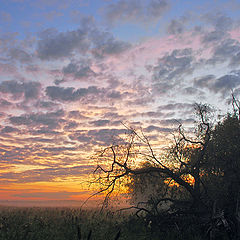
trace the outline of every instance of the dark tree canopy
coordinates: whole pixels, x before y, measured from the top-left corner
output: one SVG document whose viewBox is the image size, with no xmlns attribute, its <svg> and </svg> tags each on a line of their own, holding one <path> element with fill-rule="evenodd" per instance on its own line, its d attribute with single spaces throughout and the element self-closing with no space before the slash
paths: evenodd
<svg viewBox="0 0 240 240">
<path fill-rule="evenodd" d="M 223 120 L 216 125 L 211 135 L 211 139 L 206 153 L 204 166 L 205 173 L 204 177 L 205 183 L 209 190 L 209 194 L 211 194 L 211 198 L 215 198 L 224 205 L 231 205 L 231 207 L 236 206 L 238 199 L 240 183 L 240 123 L 238 115 L 232 115 L 228 114 Z"/>
</svg>

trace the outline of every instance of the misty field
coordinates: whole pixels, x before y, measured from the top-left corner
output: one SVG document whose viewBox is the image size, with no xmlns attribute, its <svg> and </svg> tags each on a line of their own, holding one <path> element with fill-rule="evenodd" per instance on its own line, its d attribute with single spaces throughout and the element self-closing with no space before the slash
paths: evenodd
<svg viewBox="0 0 240 240">
<path fill-rule="evenodd" d="M 0 239 L 3 240 L 66 240 L 97 240 L 101 240 L 146 239 L 152 240 L 163 239 L 206 239 L 200 237 L 199 229 L 195 229 L 186 222 L 189 227 L 182 231 L 175 222 L 169 222 L 165 224 L 162 229 L 155 229 L 145 218 L 138 218 L 133 214 L 116 212 L 114 213 L 109 211 L 101 212 L 93 210 L 83 210 L 75 208 L 26 208 L 0 207 Z"/>
</svg>

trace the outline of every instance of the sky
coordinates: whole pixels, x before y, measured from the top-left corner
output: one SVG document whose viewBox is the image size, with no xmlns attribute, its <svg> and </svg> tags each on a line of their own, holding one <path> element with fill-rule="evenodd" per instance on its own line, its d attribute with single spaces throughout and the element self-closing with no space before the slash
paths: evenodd
<svg viewBox="0 0 240 240">
<path fill-rule="evenodd" d="M 172 132 L 180 122 L 187 126 L 193 126 L 194 120 L 193 103 L 209 103 L 222 115 L 230 110 L 229 101 L 232 91 L 238 96 L 240 89 L 240 0 L 194 0 L 42 0 L 0 0 L 1 5 L 0 12 L 0 201 L 34 202 L 47 201 L 83 201 L 94 191 L 88 188 L 88 179 L 96 164 L 92 157 L 97 151 L 118 141 L 119 137 L 126 135 L 125 125 L 140 129 L 160 148 L 168 144 Z"/>
</svg>

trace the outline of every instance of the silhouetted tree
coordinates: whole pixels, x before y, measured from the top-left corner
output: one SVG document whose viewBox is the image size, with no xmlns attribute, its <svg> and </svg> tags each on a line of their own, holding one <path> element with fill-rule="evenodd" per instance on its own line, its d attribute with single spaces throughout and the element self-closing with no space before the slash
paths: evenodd
<svg viewBox="0 0 240 240">
<path fill-rule="evenodd" d="M 173 214 L 177 215 L 190 213 L 196 216 L 201 216 L 211 213 L 213 206 L 217 206 L 227 212 L 230 216 L 234 215 L 238 217 L 238 208 L 240 185 L 240 137 L 239 102 L 234 96 L 232 97 L 233 113 L 228 114 L 220 121 L 213 125 L 211 116 L 212 110 L 208 105 L 196 104 L 195 109 L 198 120 L 196 130 L 189 138 L 180 123 L 177 133 L 174 137 L 174 144 L 170 147 L 165 155 L 156 153 L 144 133 L 128 127 L 128 139 L 124 142 L 120 144 L 114 144 L 103 150 L 99 156 L 99 164 L 94 172 L 99 174 L 97 180 L 101 185 L 100 193 L 106 193 L 104 204 L 107 204 L 110 197 L 114 190 L 123 187 L 128 187 L 128 191 L 132 194 L 132 199 L 138 200 L 132 208 L 136 209 L 138 213 L 143 211 L 149 215 L 156 216 L 163 213 Z M 140 195 L 143 199 L 138 199 Z"/>
<path fill-rule="evenodd" d="M 115 144 L 103 150 L 99 157 L 99 161 L 103 163 L 98 165 L 94 173 L 99 173 L 98 181 L 102 187 L 100 192 L 106 192 L 105 204 L 107 203 L 111 194 L 119 184 L 126 185 L 126 179 L 132 182 L 139 180 L 143 177 L 150 176 L 157 185 L 159 190 L 157 199 L 153 200 L 156 210 L 159 204 L 169 202 L 176 203 L 184 201 L 179 196 L 185 196 L 184 199 L 192 209 L 198 210 L 206 207 L 202 199 L 202 193 L 203 189 L 201 179 L 201 167 L 203 163 L 206 150 L 210 140 L 211 128 L 208 117 L 211 109 L 206 105 L 202 105 L 196 104 L 195 108 L 199 117 L 198 132 L 194 138 L 187 138 L 180 124 L 178 131 L 179 136 L 175 138 L 175 144 L 170 150 L 169 154 L 165 157 L 156 155 L 147 137 L 142 132 L 138 133 L 136 130 L 129 128 L 129 140 L 122 144 Z M 173 189 L 178 189 L 179 194 L 174 194 Z M 142 161 L 146 165 L 138 165 Z M 190 177 L 192 180 L 188 181 Z"/>
</svg>

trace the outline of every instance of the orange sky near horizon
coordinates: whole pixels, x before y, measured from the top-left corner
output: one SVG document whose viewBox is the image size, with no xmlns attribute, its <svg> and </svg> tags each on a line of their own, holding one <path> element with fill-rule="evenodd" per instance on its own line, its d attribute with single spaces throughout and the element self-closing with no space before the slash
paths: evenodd
<svg viewBox="0 0 240 240">
<path fill-rule="evenodd" d="M 237 98 L 240 94 L 240 3 L 234 0 L 209 1 L 205 0 L 188 1 L 146 0 L 114 0 L 110 1 L 100 0 L 81 1 L 75 0 L 34 0 L 9 0 L 1 2 L 0 20 L 1 24 L 0 29 L 0 202 L 15 201 L 24 202 L 83 201 L 97 190 L 97 186 L 89 186 L 93 171 L 96 167 L 96 153 L 110 145 L 124 143 L 128 131 L 125 126 L 142 131 L 148 138 L 157 154 L 161 154 L 163 149 L 171 142 L 173 133 L 180 123 L 189 131 L 193 131 L 195 122 L 194 103 L 208 103 L 216 109 L 216 116 L 226 114 L 231 108 L 229 101 L 232 91 Z M 126 188 L 122 192 L 125 197 Z"/>
</svg>

